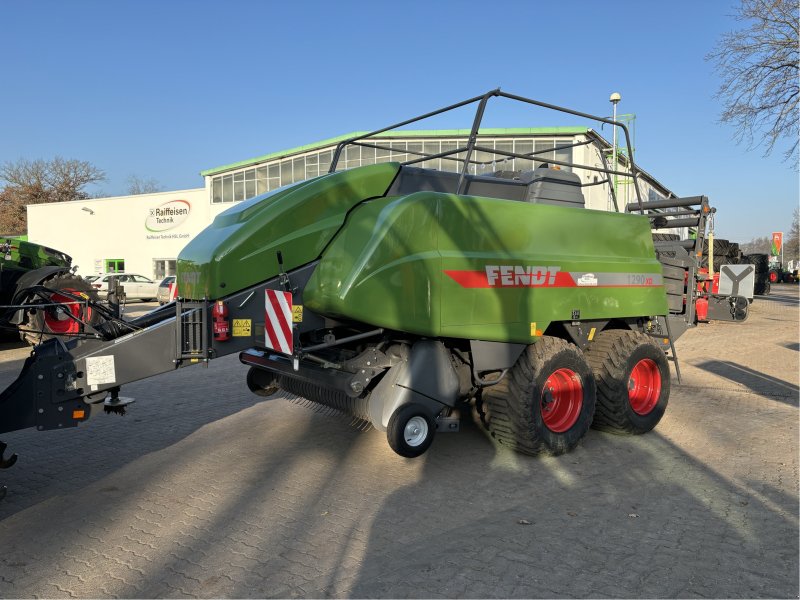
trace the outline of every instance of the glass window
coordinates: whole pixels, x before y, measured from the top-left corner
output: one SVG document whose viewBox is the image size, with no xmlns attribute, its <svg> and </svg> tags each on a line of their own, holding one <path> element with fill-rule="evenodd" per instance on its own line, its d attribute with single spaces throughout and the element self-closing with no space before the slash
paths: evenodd
<svg viewBox="0 0 800 600">
<path fill-rule="evenodd" d="M 555 159 L 564 162 L 572 162 L 573 148 L 565 148 L 562 146 L 569 146 L 571 142 L 567 141 L 557 141 L 556 144 Z M 562 166 L 561 169 L 571 172 L 573 168 L 566 166 Z"/>
<path fill-rule="evenodd" d="M 318 176 L 318 154 L 313 154 L 305 157 L 305 163 L 306 167 L 305 178 L 310 179 Z"/>
<path fill-rule="evenodd" d="M 347 169 L 354 168 L 360 166 L 361 156 L 361 147 L 357 146 L 348 146 L 345 148 L 346 156 L 346 165 L 342 167 Z"/>
<path fill-rule="evenodd" d="M 553 148 L 554 144 L 552 140 L 537 140 L 535 143 L 534 149 L 536 153 L 534 166 L 537 168 L 543 164 L 543 162 L 547 162 L 549 158 L 554 158 L 552 152 L 542 152 L 545 150 Z"/>
<path fill-rule="evenodd" d="M 223 178 L 223 202 L 233 202 L 233 175 L 225 175 Z"/>
<path fill-rule="evenodd" d="M 406 161 L 408 156 L 405 152 L 406 148 L 406 142 L 390 142 L 390 147 L 392 148 L 391 157 L 391 161 L 395 163 L 397 161 L 402 162 Z"/>
<path fill-rule="evenodd" d="M 234 188 L 233 201 L 239 201 L 244 200 L 244 172 L 233 173 L 233 184 Z"/>
<path fill-rule="evenodd" d="M 294 158 L 292 163 L 293 165 L 293 182 L 297 182 L 305 180 L 305 158 L 301 157 L 302 158 Z"/>
<path fill-rule="evenodd" d="M 222 184 L 222 177 L 216 177 L 212 179 L 212 203 L 220 203 L 223 201 Z"/>
<path fill-rule="evenodd" d="M 280 163 L 280 167 L 281 187 L 292 183 L 292 160 L 285 160 Z"/>
<path fill-rule="evenodd" d="M 514 159 L 501 154 L 494 155 L 497 163 L 497 170 L 514 170 Z M 500 150 L 506 152 L 513 152 L 513 141 L 502 140 L 504 141 L 499 140 L 495 142 L 495 150 Z"/>
<path fill-rule="evenodd" d="M 516 140 L 514 143 L 515 153 L 520 154 L 530 154 L 533 150 L 533 140 Z M 515 161 L 515 169 L 525 171 L 533 169 L 533 160 L 519 159 L 518 157 Z"/>
<path fill-rule="evenodd" d="M 366 165 L 375 164 L 376 160 L 376 149 L 369 147 L 361 147 L 361 164 Z"/>
<path fill-rule="evenodd" d="M 493 172 L 496 168 L 496 156 L 493 152 L 478 150 L 473 152 L 471 160 L 478 163 L 472 165 L 470 171 L 474 173 L 483 174 Z M 490 149 L 494 149 L 494 140 L 483 138 L 477 138 L 476 146 Z"/>
<path fill-rule="evenodd" d="M 423 152 L 427 155 L 432 155 L 440 153 L 440 144 L 438 140 L 433 141 L 425 141 L 423 144 Z M 428 160 L 421 163 L 421 166 L 425 168 L 436 169 L 440 169 L 440 161 L 438 158 L 433 160 Z"/>
<path fill-rule="evenodd" d="M 375 150 L 375 157 L 376 163 L 390 162 L 390 150 L 384 149 L 388 147 L 388 143 L 384 140 L 376 139 L 375 141 L 376 145 L 382 146 L 384 148 L 379 148 Z"/>
<path fill-rule="evenodd" d="M 319 173 L 323 174 L 328 172 L 332 159 L 333 151 L 326 151 L 318 153 L 319 161 Z"/>
<path fill-rule="evenodd" d="M 460 164 L 454 160 L 455 154 L 450 157 L 441 159 L 441 170 L 453 172 L 460 170 Z M 458 146 L 456 141 L 442 141 L 440 145 L 440 152 L 454 151 Z"/>
</svg>

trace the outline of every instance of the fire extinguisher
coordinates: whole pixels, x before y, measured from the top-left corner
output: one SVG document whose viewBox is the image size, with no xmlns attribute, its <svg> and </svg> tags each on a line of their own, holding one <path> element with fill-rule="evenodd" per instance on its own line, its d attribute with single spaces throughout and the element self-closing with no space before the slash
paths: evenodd
<svg viewBox="0 0 800 600">
<path fill-rule="evenodd" d="M 228 307 L 224 301 L 219 300 L 215 302 L 211 312 L 213 320 L 213 336 L 215 341 L 225 341 L 230 339 L 230 325 L 228 319 Z"/>
</svg>

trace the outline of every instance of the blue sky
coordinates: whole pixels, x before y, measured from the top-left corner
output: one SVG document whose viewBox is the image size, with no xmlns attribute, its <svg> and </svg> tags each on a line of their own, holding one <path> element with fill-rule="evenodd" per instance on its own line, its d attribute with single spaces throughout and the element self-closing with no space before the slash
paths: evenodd
<svg viewBox="0 0 800 600">
<path fill-rule="evenodd" d="M 505 91 L 599 115 L 610 113 L 609 93 L 622 93 L 619 112 L 636 114 L 636 155 L 638 164 L 679 195 L 707 195 L 718 209 L 716 236 L 741 241 L 788 228 L 798 200 L 798 173 L 781 161 L 780 149 L 766 159 L 759 148 L 735 145 L 732 128 L 718 124 L 719 104 L 713 97 L 719 82 L 706 56 L 722 33 L 740 26 L 732 17 L 736 0 L 502 2 L 407 0 L 400 2 L 338 0 L 325 2 L 84 1 L 56 2 L 10 0 L 0 3 L 0 54 L 3 58 L 3 84 L 0 90 L 0 162 L 60 156 L 90 161 L 107 172 L 108 179 L 90 192 L 124 195 L 129 175 L 155 179 L 167 190 L 202 187 L 201 170 L 351 132 L 377 128 L 500 87 Z M 487 115 L 486 126 L 515 127 L 585 123 L 545 121 L 540 113 L 524 115 L 499 108 Z M 449 127 L 470 127 L 470 115 L 463 113 L 463 121 L 441 123 Z"/>
</svg>

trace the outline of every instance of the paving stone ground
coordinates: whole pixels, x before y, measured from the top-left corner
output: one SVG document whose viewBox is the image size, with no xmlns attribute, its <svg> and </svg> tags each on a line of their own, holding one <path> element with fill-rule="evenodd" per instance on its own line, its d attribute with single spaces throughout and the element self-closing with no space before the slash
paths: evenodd
<svg viewBox="0 0 800 600">
<path fill-rule="evenodd" d="M 0 506 L 0 597 L 649 597 L 798 597 L 798 374 L 800 370 L 797 286 L 774 286 L 772 296 L 756 299 L 744 324 L 715 323 L 691 330 L 677 343 L 685 382 L 674 385 L 667 415 L 654 432 L 634 438 L 591 431 L 577 450 L 565 456 L 537 458 L 518 455 L 497 446 L 467 417 L 460 433 L 439 435 L 427 455 L 412 461 L 395 456 L 379 431 L 358 432 L 345 423 L 282 399 L 265 401 L 250 394 L 244 383 L 245 368 L 233 357 L 128 385 L 124 393 L 138 400 L 127 417 L 97 416 L 76 430 L 48 432 L 22 431 L 2 436 L 21 457 L 16 467 L 0 473 L 10 492 Z M 0 386 L 5 387 L 21 368 L 17 349 L 0 355 Z"/>
</svg>

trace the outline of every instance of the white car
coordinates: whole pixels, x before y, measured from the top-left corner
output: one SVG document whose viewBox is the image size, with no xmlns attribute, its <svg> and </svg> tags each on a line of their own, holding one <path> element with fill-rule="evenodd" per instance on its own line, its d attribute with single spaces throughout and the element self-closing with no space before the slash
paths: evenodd
<svg viewBox="0 0 800 600">
<path fill-rule="evenodd" d="M 133 273 L 105 273 L 98 276 L 98 278 L 91 282 L 92 287 L 96 290 L 102 299 L 107 299 L 109 282 L 111 277 L 116 277 L 122 286 L 125 292 L 126 300 L 155 301 L 158 295 L 158 283 L 144 276 Z"/>
</svg>

